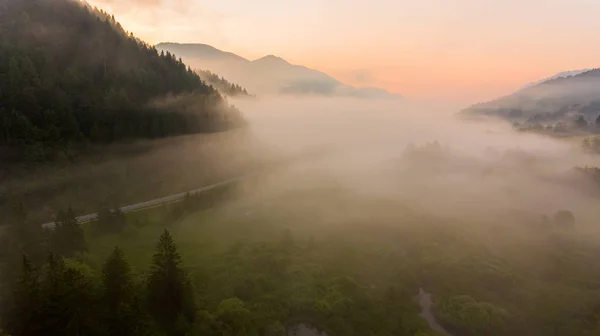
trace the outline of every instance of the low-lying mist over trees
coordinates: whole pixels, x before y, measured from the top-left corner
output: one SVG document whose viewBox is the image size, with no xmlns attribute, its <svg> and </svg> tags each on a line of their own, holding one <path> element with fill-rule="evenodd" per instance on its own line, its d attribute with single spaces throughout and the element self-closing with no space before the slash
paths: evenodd
<svg viewBox="0 0 600 336">
<path fill-rule="evenodd" d="M 122 216 L 99 204 L 95 207 L 102 217 L 96 222 L 79 224 L 85 238 L 85 246 L 67 254 L 60 269 L 78 279 L 73 288 L 88 288 L 82 292 L 100 296 L 104 290 L 97 273 L 117 245 L 131 269 L 136 296 L 140 314 L 121 321 L 169 335 L 239 335 L 282 335 L 298 326 L 310 326 L 332 335 L 394 334 L 399 335 L 436 335 L 427 320 L 419 317 L 421 309 L 415 299 L 421 288 L 433 295 L 432 315 L 451 335 L 595 335 L 598 330 L 597 306 L 600 302 L 600 270 L 596 265 L 598 237 L 597 180 L 584 167 L 597 165 L 599 157 L 582 151 L 579 145 L 537 135 L 516 132 L 504 123 L 464 123 L 447 111 L 434 107 L 345 99 L 236 100 L 249 125 L 245 131 L 221 133 L 212 150 L 244 149 L 247 164 L 252 162 L 252 173 L 234 193 L 215 202 L 188 201 Z M 193 301 L 178 318 L 156 315 L 152 301 L 160 295 L 148 286 L 155 241 L 166 227 L 171 233 L 187 275 L 180 283 L 190 283 Z M 20 252 L 36 256 L 43 287 L 49 261 L 43 255 L 69 245 L 52 243 L 65 234 L 77 234 L 74 229 L 45 232 L 26 216 L 11 216 L 2 239 L 22 241 L 1 257 L 7 273 L 4 298 L 11 302 L 10 290 L 18 277 Z M 181 149 L 204 145 L 202 137 L 192 136 L 186 146 L 163 147 L 159 141 L 151 152 L 143 151 L 117 161 L 142 160 L 149 166 L 141 180 L 153 181 L 152 169 L 158 172 L 177 162 L 180 172 L 210 167 L 217 162 L 199 152 L 198 161 L 187 163 L 177 158 L 192 153 Z M 81 330 L 98 331 L 114 327 L 114 321 L 103 319 L 103 301 L 76 295 L 91 302 L 85 321 L 102 321 L 100 326 L 81 324 Z M 66 314 L 58 320 L 41 310 L 38 320 L 51 321 L 50 330 L 61 332 L 79 316 Z M 186 187 L 178 174 L 157 177 L 163 183 Z M 231 175 L 249 173 L 249 166 L 242 164 L 231 170 Z M 5 329 L 17 335 L 9 313 Z M 18 231 L 19 227 L 37 228 L 38 233 Z M 38 300 L 50 300 L 41 291 Z M 79 303 L 60 302 L 76 308 Z M 68 195 L 68 188 L 57 193 Z"/>
<path fill-rule="evenodd" d="M 111 15 L 72 0 L 0 0 L 0 275 L 0 335 L 140 336 L 370 336 L 595 336 L 600 335 L 600 167 L 600 139 L 587 136 L 594 104 L 572 125 L 583 132 L 562 132 L 563 138 L 545 136 L 546 131 L 524 132 L 501 120 L 469 120 L 446 104 L 419 104 L 396 99 L 276 96 L 247 99 L 247 90 L 211 72 L 196 73 L 170 53 L 163 53 L 127 33 Z M 570 116 L 571 107 L 557 107 L 544 97 L 516 117 L 535 116 L 540 106 L 561 118 Z M 597 70 L 525 88 L 529 93 L 559 83 L 597 79 Z M 265 60 L 306 72 L 273 56 Z M 501 107 L 490 114 L 514 113 Z M 573 97 L 589 96 L 594 87 Z"/>
</svg>

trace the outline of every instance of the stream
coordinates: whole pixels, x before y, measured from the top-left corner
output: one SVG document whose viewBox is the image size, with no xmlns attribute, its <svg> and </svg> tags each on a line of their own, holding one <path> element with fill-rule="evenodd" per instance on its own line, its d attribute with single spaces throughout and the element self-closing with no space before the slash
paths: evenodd
<svg viewBox="0 0 600 336">
<path fill-rule="evenodd" d="M 422 288 L 420 288 L 418 296 L 416 298 L 421 308 L 421 313 L 418 315 L 426 320 L 431 329 L 443 335 L 453 336 L 448 332 L 438 323 L 433 314 L 432 309 L 433 301 L 430 293 L 428 293 Z M 305 324 L 299 324 L 294 327 L 289 329 L 287 332 L 287 336 L 328 336 L 327 334 L 309 326 Z"/>
<path fill-rule="evenodd" d="M 421 312 L 419 315 L 427 321 L 431 329 L 437 332 L 447 336 L 453 336 L 448 332 L 438 323 L 433 314 L 432 309 L 433 301 L 431 297 L 431 294 L 426 292 L 423 288 L 419 288 L 419 293 L 417 297 L 418 302 L 421 307 Z"/>
<path fill-rule="evenodd" d="M 299 324 L 294 327 L 289 329 L 287 333 L 288 336 L 328 336 L 326 333 L 318 331 L 317 329 L 312 328 L 309 326 L 305 324 Z"/>
</svg>

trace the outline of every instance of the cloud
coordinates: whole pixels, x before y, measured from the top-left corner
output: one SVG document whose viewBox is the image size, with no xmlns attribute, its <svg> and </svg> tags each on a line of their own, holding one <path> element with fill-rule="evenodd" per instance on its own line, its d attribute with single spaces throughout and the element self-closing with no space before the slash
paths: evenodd
<svg viewBox="0 0 600 336">
<path fill-rule="evenodd" d="M 115 0 L 88 0 L 90 4 L 113 14 L 126 30 L 132 31 L 135 35 L 150 43 L 157 43 L 165 41 L 197 42 L 212 43 L 225 40 L 222 26 L 229 17 L 226 13 L 222 13 L 205 4 L 194 1 L 178 0 L 133 0 L 129 1 Z"/>
<path fill-rule="evenodd" d="M 126 2 L 126 3 L 120 0 L 94 0 L 93 3 L 99 6 L 106 5 L 110 6 L 114 6 L 116 3 L 119 7 L 128 8 L 132 10 L 135 9 L 135 6 L 156 7 L 161 5 L 166 1 L 162 0 L 131 0 Z M 181 2 L 180 0 L 176 2 Z"/>
<path fill-rule="evenodd" d="M 91 4 L 99 7 L 118 15 L 144 14 L 149 15 L 150 14 L 154 16 L 170 12 L 173 13 L 183 14 L 188 13 L 191 7 L 191 2 L 183 0 L 131 0 L 127 1 L 117 0 L 90 0 Z"/>
</svg>

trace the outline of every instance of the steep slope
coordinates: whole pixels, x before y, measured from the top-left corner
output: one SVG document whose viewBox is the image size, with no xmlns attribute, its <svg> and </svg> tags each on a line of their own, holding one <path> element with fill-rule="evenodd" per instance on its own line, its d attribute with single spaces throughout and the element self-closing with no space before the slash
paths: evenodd
<svg viewBox="0 0 600 336">
<path fill-rule="evenodd" d="M 206 69 L 219 74 L 232 81 L 242 85 L 251 92 L 264 95 L 274 94 L 297 95 L 339 96 L 384 99 L 399 99 L 402 97 L 377 88 L 356 88 L 345 84 L 320 71 L 297 65 L 292 64 L 281 58 L 273 55 L 269 55 L 256 60 L 251 61 L 229 52 L 225 52 L 204 44 L 191 44 L 161 43 L 156 46 L 157 49 L 171 52 L 184 58 L 186 62 L 197 68 Z"/>
<path fill-rule="evenodd" d="M 180 134 L 219 131 L 242 124 L 238 111 L 230 107 L 215 89 L 205 83 L 179 59 L 168 53 L 159 53 L 156 49 L 126 33 L 112 16 L 73 0 L 19 0 L 0 3 L 0 73 L 0 158 L 42 160 L 53 154 L 87 142 L 107 142 L 129 138 L 152 138 Z"/>
<path fill-rule="evenodd" d="M 488 102 L 474 105 L 462 111 L 463 115 L 470 116 L 488 116 L 501 118 L 509 121 L 532 125 L 551 126 L 557 124 L 571 123 L 577 120 L 581 121 L 581 117 L 588 123 L 595 122 L 600 114 L 600 69 L 595 69 L 572 76 L 554 78 L 521 90 L 511 95 Z"/>
</svg>

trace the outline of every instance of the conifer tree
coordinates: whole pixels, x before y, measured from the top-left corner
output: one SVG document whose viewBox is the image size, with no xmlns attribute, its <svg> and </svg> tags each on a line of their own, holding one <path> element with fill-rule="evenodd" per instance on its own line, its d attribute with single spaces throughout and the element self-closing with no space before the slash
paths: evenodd
<svg viewBox="0 0 600 336">
<path fill-rule="evenodd" d="M 53 336 L 74 335 L 86 335 L 93 334 L 97 330 L 95 309 L 97 302 L 94 297 L 95 290 L 86 278 L 76 269 L 66 266 L 63 259 L 51 253 L 40 281 L 40 291 L 41 297 L 37 322 L 39 326 L 37 335 Z"/>
<path fill-rule="evenodd" d="M 186 332 L 177 327 L 182 325 L 181 320 L 184 319 L 190 324 L 194 317 L 195 311 L 192 291 L 191 286 L 184 271 L 180 265 L 182 261 L 172 237 L 166 229 L 161 236 L 157 245 L 152 264 L 150 273 L 147 280 L 147 290 L 148 308 L 150 313 L 163 331 L 168 335 L 181 335 Z"/>
<path fill-rule="evenodd" d="M 10 321 L 11 322 L 10 329 L 13 334 L 26 336 L 38 334 L 38 311 L 40 304 L 40 291 L 37 273 L 28 257 L 24 255 L 22 259 L 21 275 L 15 289 L 13 298 L 14 302 L 11 312 Z"/>
<path fill-rule="evenodd" d="M 102 271 L 102 275 L 103 291 L 101 300 L 104 312 L 104 331 L 106 335 L 136 335 L 137 326 L 139 322 L 132 306 L 135 298 L 134 288 L 130 268 L 124 257 L 123 252 L 117 247 L 109 257 L 103 266 Z"/>
<path fill-rule="evenodd" d="M 126 305 L 130 303 L 133 297 L 133 282 L 131 278 L 130 268 L 124 257 L 123 253 L 117 246 L 102 267 L 102 280 L 104 287 L 103 300 L 107 305 L 110 310 L 116 310 L 122 305 Z"/>
</svg>

